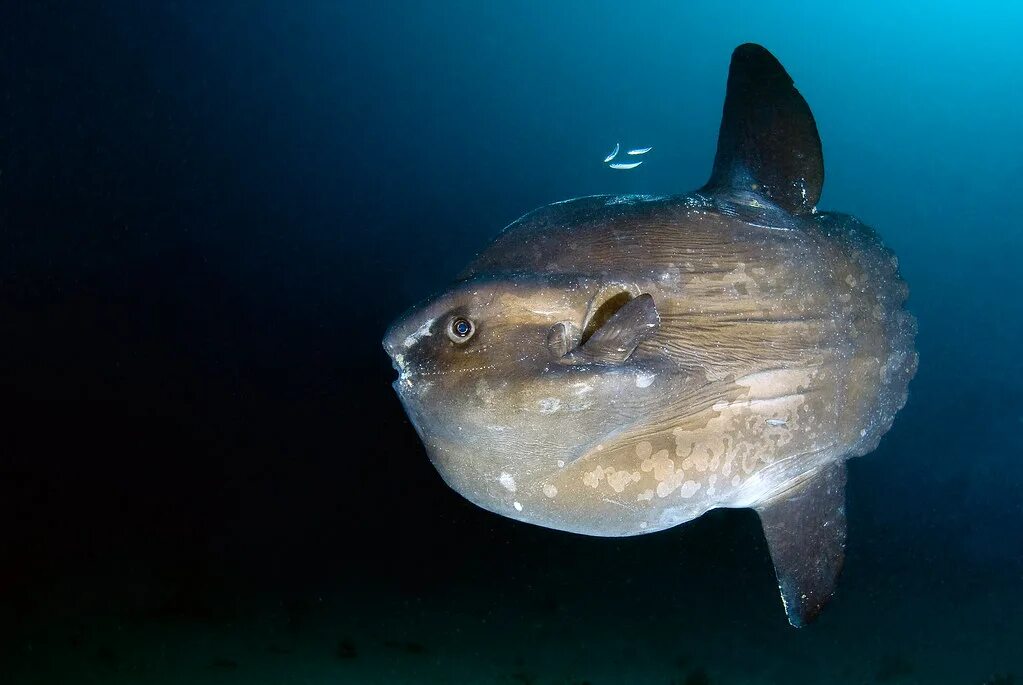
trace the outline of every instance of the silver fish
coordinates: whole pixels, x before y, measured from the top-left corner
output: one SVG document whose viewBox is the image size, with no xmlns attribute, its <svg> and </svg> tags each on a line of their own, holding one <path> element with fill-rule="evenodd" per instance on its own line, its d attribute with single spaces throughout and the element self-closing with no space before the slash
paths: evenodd
<svg viewBox="0 0 1023 685">
<path fill-rule="evenodd" d="M 617 155 L 620 149 L 620 144 L 617 142 L 612 152 L 604 159 L 604 163 L 611 162 Z"/>
</svg>

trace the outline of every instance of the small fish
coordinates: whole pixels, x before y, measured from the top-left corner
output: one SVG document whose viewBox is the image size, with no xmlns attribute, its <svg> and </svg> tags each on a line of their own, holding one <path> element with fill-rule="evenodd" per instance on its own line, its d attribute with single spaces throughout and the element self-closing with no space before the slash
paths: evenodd
<svg viewBox="0 0 1023 685">
<path fill-rule="evenodd" d="M 629 155 L 640 155 L 645 154 L 653 149 L 653 147 L 642 148 L 632 149 L 626 152 Z"/>
<path fill-rule="evenodd" d="M 788 422 L 784 419 L 770 418 L 765 420 L 767 424 L 774 427 L 785 426 Z"/>
<path fill-rule="evenodd" d="M 630 163 L 613 163 L 608 166 L 613 169 L 618 169 L 625 170 L 632 169 L 637 167 L 643 163 L 641 160 L 640 162 Z"/>
<path fill-rule="evenodd" d="M 620 144 L 617 142 L 612 152 L 604 159 L 604 163 L 611 162 L 617 155 L 620 149 Z"/>
</svg>

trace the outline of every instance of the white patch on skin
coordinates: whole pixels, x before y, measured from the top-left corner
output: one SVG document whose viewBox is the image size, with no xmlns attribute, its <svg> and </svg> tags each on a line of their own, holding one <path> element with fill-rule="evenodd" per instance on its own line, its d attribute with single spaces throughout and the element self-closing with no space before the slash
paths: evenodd
<svg viewBox="0 0 1023 685">
<path fill-rule="evenodd" d="M 765 420 L 767 424 L 774 427 L 785 426 L 787 422 L 785 419 L 770 418 Z"/>
<path fill-rule="evenodd" d="M 662 498 L 666 497 L 672 493 L 680 484 L 685 472 L 679 471 L 674 473 L 666 480 L 658 483 L 656 489 L 657 495 Z"/>
<path fill-rule="evenodd" d="M 406 337 L 404 344 L 404 348 L 411 348 L 417 341 L 423 337 L 429 336 L 433 335 L 430 329 L 435 320 L 436 319 L 429 319 L 413 333 Z"/>
<path fill-rule="evenodd" d="M 577 395 L 581 395 L 593 391 L 593 386 L 587 383 L 575 383 L 570 387 L 576 388 L 575 393 Z"/>
<path fill-rule="evenodd" d="M 687 498 L 692 497 L 701 487 L 699 483 L 695 481 L 689 480 L 684 483 L 679 490 L 680 497 Z"/>
<path fill-rule="evenodd" d="M 544 494 L 549 498 L 554 498 L 558 492 L 557 487 L 549 483 L 544 485 L 543 490 Z"/>
<path fill-rule="evenodd" d="M 635 383 L 637 388 L 645 388 L 650 386 L 653 382 L 656 377 L 656 374 L 648 374 L 640 373 L 636 375 Z"/>
<path fill-rule="evenodd" d="M 539 410 L 541 414 L 552 414 L 558 411 L 561 406 L 561 401 L 556 398 L 545 398 L 539 401 Z"/>
<path fill-rule="evenodd" d="M 593 471 L 585 473 L 582 479 L 583 484 L 595 489 L 599 486 L 600 481 L 604 478 L 605 474 L 603 468 L 598 465 Z"/>
<path fill-rule="evenodd" d="M 666 449 L 650 454 L 652 447 L 650 442 L 643 442 L 638 444 L 636 449 L 637 455 L 641 460 L 641 471 L 651 473 L 657 482 L 655 489 L 657 496 L 662 498 L 666 497 L 680 487 L 685 481 L 685 472 L 681 469 L 676 469 L 674 461 L 669 458 L 669 453 Z"/>
<path fill-rule="evenodd" d="M 516 510 L 517 511 L 521 512 L 523 509 L 523 507 L 521 503 L 517 501 L 513 502 L 513 505 Z"/>
<path fill-rule="evenodd" d="M 562 460 L 557 460 L 557 464 L 558 468 L 562 468 L 565 466 L 565 462 Z"/>
<path fill-rule="evenodd" d="M 608 483 L 616 493 L 620 493 L 624 491 L 625 487 L 631 483 L 639 481 L 641 477 L 639 472 L 630 472 L 626 470 L 617 471 L 612 467 L 607 467 L 605 470 L 606 479 Z"/>
<path fill-rule="evenodd" d="M 502 472 L 498 479 L 499 483 L 508 491 L 513 493 L 516 492 L 517 488 L 514 477 L 506 472 Z"/>
<path fill-rule="evenodd" d="M 640 529 L 646 529 L 648 524 L 647 523 L 646 521 L 641 521 L 639 524 Z"/>
<path fill-rule="evenodd" d="M 750 389 L 753 396 L 761 398 L 778 398 L 795 394 L 792 390 L 799 387 L 810 385 L 812 379 L 810 371 L 798 369 L 774 369 L 750 374 L 735 380 L 736 384 Z"/>
</svg>

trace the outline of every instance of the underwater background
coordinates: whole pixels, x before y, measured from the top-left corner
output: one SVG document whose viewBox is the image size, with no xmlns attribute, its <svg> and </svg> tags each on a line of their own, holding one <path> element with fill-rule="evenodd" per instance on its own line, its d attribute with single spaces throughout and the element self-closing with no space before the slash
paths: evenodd
<svg viewBox="0 0 1023 685">
<path fill-rule="evenodd" d="M 0 495 L 0 683 L 496 683 L 501 684 L 1010 683 L 1023 681 L 1023 388 L 1020 200 L 1023 196 L 1023 7 L 1016 3 L 602 2 L 175 2 L 5 3 L 0 12 Z M 797 631 L 785 621 L 757 516 L 750 510 L 717 511 L 671 531 L 627 539 L 586 538 L 514 522 L 476 508 L 442 484 L 390 386 L 396 374 L 379 344 L 387 324 L 403 309 L 445 285 L 504 225 L 541 204 L 595 193 L 676 193 L 701 186 L 711 171 L 730 51 L 747 40 L 763 44 L 779 58 L 814 111 L 824 147 L 826 178 L 820 208 L 852 213 L 875 228 L 898 256 L 919 328 L 920 366 L 905 407 L 875 453 L 849 462 L 847 560 L 836 595 L 817 622 Z M 618 140 L 626 147 L 655 146 L 638 169 L 613 172 L 600 162 Z"/>
</svg>

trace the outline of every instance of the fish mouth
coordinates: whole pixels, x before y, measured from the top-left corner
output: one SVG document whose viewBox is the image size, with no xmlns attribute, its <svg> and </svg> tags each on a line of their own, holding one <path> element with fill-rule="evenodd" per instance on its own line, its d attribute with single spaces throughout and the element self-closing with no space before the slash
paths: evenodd
<svg viewBox="0 0 1023 685">
<path fill-rule="evenodd" d="M 396 391 L 398 390 L 398 385 L 404 375 L 404 371 L 402 366 L 395 358 L 395 356 L 390 353 L 390 350 L 387 350 L 389 358 L 391 362 L 392 369 L 397 373 L 397 377 L 391 384 Z"/>
<path fill-rule="evenodd" d="M 397 377 L 390 385 L 403 401 L 407 398 L 408 391 L 412 390 L 414 375 L 408 367 L 403 355 L 397 353 L 391 356 L 392 368 L 397 372 Z"/>
<path fill-rule="evenodd" d="M 392 363 L 393 367 L 398 374 L 396 378 L 392 381 L 391 386 L 398 395 L 402 396 L 402 385 L 410 385 L 408 376 L 399 365 Z"/>
<path fill-rule="evenodd" d="M 391 361 L 392 367 L 399 375 L 399 379 L 406 374 L 405 367 L 405 362 L 404 355 L 398 351 L 398 347 L 394 343 L 394 334 L 392 333 L 393 327 L 387 333 L 381 345 Z"/>
</svg>

